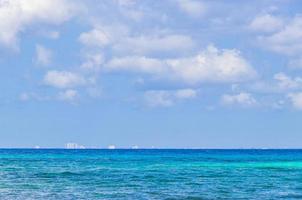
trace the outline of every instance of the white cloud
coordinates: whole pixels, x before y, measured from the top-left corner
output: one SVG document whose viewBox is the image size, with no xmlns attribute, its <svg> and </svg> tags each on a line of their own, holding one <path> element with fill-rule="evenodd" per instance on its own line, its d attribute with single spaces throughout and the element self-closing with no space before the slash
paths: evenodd
<svg viewBox="0 0 302 200">
<path fill-rule="evenodd" d="M 59 93 L 58 98 L 59 100 L 72 102 L 73 101 L 78 97 L 78 93 L 77 91 L 72 89 L 69 89 L 65 91 Z"/>
<path fill-rule="evenodd" d="M 87 32 L 82 33 L 79 37 L 79 41 L 86 46 L 91 47 L 96 47 L 101 48 L 109 46 L 112 50 L 116 52 L 141 54 L 145 54 L 159 52 L 175 52 L 186 51 L 192 49 L 194 45 L 194 43 L 190 37 L 185 35 L 175 34 L 164 34 L 158 35 L 154 34 L 146 35 L 140 35 L 130 36 L 128 31 L 126 27 L 102 26 L 97 26 L 91 30 Z"/>
<path fill-rule="evenodd" d="M 77 74 L 71 72 L 65 71 L 59 71 L 51 70 L 53 71 L 48 71 L 44 78 L 44 83 L 47 85 L 52 86 L 58 88 L 71 88 L 82 85 L 86 84 L 86 80 L 81 76 Z"/>
<path fill-rule="evenodd" d="M 262 15 L 255 17 L 249 25 L 249 29 L 254 31 L 267 32 L 273 32 L 281 29 L 283 25 L 284 22 L 283 19 L 269 14 L 265 14 L 263 15 Z"/>
<path fill-rule="evenodd" d="M 202 82 L 237 82 L 250 80 L 256 77 L 256 72 L 245 59 L 241 57 L 240 52 L 235 50 L 219 50 L 212 46 L 208 46 L 208 48 L 197 55 L 192 57 L 175 59 L 165 59 L 161 60 L 157 59 L 142 57 L 131 57 L 113 58 L 104 68 L 109 71 L 126 71 L 149 74 L 157 78 L 173 81 L 180 81 L 187 84 L 196 84 Z"/>
<path fill-rule="evenodd" d="M 248 87 L 250 89 L 256 92 L 258 92 L 268 94 L 289 93 L 287 92 L 296 91 L 302 89 L 302 78 L 300 77 L 292 77 L 282 72 L 274 74 L 273 79 L 274 80 L 266 81 L 262 80 L 251 83 Z"/>
<path fill-rule="evenodd" d="M 274 75 L 274 79 L 278 81 L 278 87 L 282 90 L 287 90 L 301 88 L 302 86 L 302 78 L 298 77 L 293 78 L 286 75 L 287 74 L 282 73 L 278 73 Z"/>
<path fill-rule="evenodd" d="M 164 73 L 165 69 L 165 64 L 160 60 L 151 58 L 136 56 L 128 56 L 126 57 L 118 58 L 114 58 L 107 63 L 105 67 L 104 65 L 105 70 L 112 71 L 127 71 L 139 73 L 156 74 Z"/>
<path fill-rule="evenodd" d="M 137 1 L 135 0 L 117 0 L 116 2 L 119 7 L 119 12 L 124 16 L 133 20 L 138 21 L 142 20 L 142 19 L 144 16 L 144 12 L 140 6 L 137 6 Z"/>
<path fill-rule="evenodd" d="M 302 16 L 298 15 L 299 16 L 294 17 L 284 28 L 277 32 L 271 35 L 267 36 L 259 37 L 261 44 L 266 48 L 279 53 L 287 55 L 299 55 L 302 51 Z"/>
<path fill-rule="evenodd" d="M 85 61 L 81 64 L 81 68 L 85 70 L 92 71 L 98 71 L 100 70 L 103 63 L 104 62 L 104 58 L 103 54 L 99 53 L 88 53 L 83 57 L 85 57 Z"/>
<path fill-rule="evenodd" d="M 252 106 L 257 104 L 257 102 L 253 96 L 250 93 L 242 92 L 241 93 L 233 95 L 227 94 L 223 95 L 221 99 L 222 103 L 225 105 L 235 105 L 237 104 L 243 106 Z"/>
<path fill-rule="evenodd" d="M 75 13 L 78 8 L 72 1 L 64 0 L 25 0 L 0 0 L 0 43 L 1 43 L 7 46 L 16 48 L 17 44 L 17 38 L 18 34 L 26 29 L 28 25 L 35 23 L 60 24 L 70 19 Z"/>
<path fill-rule="evenodd" d="M 47 65 L 51 63 L 52 55 L 52 51 L 49 49 L 48 49 L 41 45 L 36 45 L 36 60 L 37 64 L 42 65 Z"/>
<path fill-rule="evenodd" d="M 147 91 L 146 93 L 145 91 L 144 97 L 147 105 L 153 107 L 157 107 L 157 106 L 161 107 L 165 107 L 172 106 L 174 103 L 172 99 L 171 98 L 171 94 L 169 92 L 165 91 Z"/>
<path fill-rule="evenodd" d="M 192 89 L 179 89 L 181 90 L 177 90 L 175 93 L 175 97 L 179 98 L 180 99 L 186 99 L 193 98 L 197 96 L 197 91 Z"/>
<path fill-rule="evenodd" d="M 144 98 L 147 105 L 151 107 L 168 107 L 173 105 L 177 102 L 176 101 L 182 100 L 195 98 L 197 95 L 197 91 L 192 89 L 181 89 L 177 90 L 154 90 L 146 91 L 144 95 Z"/>
<path fill-rule="evenodd" d="M 292 104 L 294 108 L 301 110 L 302 108 L 302 92 L 297 92 L 299 93 L 290 93 L 288 96 L 288 97 L 291 101 Z"/>
<path fill-rule="evenodd" d="M 95 28 L 97 29 L 92 29 L 91 31 L 82 33 L 79 38 L 79 41 L 85 45 L 87 46 L 98 47 L 103 47 L 111 43 L 111 38 L 110 34 L 105 31 L 101 29 Z"/>
<path fill-rule="evenodd" d="M 202 15 L 206 12 L 206 8 L 205 4 L 201 1 L 195 0 L 178 0 L 178 4 L 179 8 L 187 14 L 193 17 L 198 17 Z"/>
<path fill-rule="evenodd" d="M 212 82 L 230 82 L 245 81 L 253 78 L 257 75 L 255 71 L 245 59 L 241 57 L 240 52 L 235 50 L 219 50 L 213 46 L 209 46 L 206 50 L 200 53 L 194 57 L 189 58 L 170 60 L 166 60 L 172 74 L 174 74 L 175 78 L 182 81 L 192 84 L 205 81 Z"/>
</svg>

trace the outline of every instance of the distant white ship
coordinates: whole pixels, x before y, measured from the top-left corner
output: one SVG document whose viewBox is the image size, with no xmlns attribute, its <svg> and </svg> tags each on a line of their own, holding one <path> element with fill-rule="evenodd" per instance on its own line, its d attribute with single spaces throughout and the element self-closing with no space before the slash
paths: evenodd
<svg viewBox="0 0 302 200">
<path fill-rule="evenodd" d="M 116 148 L 115 145 L 110 145 L 109 144 L 108 149 L 115 149 Z"/>
</svg>

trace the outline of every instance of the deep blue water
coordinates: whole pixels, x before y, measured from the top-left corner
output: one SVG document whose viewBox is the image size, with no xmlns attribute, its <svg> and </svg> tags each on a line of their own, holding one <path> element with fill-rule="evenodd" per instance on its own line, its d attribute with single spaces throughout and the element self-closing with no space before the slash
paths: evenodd
<svg viewBox="0 0 302 200">
<path fill-rule="evenodd" d="M 258 199 L 302 199 L 302 150 L 60 150 L 0 149 L 0 199 L 107 199 Z"/>
</svg>

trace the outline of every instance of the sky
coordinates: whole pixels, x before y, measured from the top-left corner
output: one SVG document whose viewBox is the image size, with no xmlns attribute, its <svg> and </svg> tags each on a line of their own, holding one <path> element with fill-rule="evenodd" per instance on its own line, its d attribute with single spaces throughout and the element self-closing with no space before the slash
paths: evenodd
<svg viewBox="0 0 302 200">
<path fill-rule="evenodd" d="M 109 144 L 123 149 L 134 146 L 148 148 L 302 148 L 302 3 L 298 0 L 256 0 L 247 2 L 243 0 L 225 1 L 221 0 L 104 0 L 0 0 L 0 147 L 29 147 L 59 148 L 71 141 L 88 147 L 106 148 Z"/>
</svg>

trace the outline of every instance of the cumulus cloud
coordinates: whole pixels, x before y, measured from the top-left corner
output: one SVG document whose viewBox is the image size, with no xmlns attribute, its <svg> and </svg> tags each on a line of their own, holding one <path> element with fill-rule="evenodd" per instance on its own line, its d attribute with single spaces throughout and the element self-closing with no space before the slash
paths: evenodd
<svg viewBox="0 0 302 200">
<path fill-rule="evenodd" d="M 78 86 L 80 86 L 86 84 L 87 81 L 81 76 L 77 74 L 67 71 L 61 71 L 51 70 L 53 71 L 48 71 L 44 78 L 44 83 L 47 85 L 52 86 L 58 88 L 72 88 Z"/>
<path fill-rule="evenodd" d="M 171 98 L 171 94 L 169 92 L 165 91 L 147 91 L 146 93 L 145 91 L 144 98 L 145 100 L 147 105 L 153 107 L 161 106 L 164 107 L 172 106 L 174 103 L 172 99 Z"/>
<path fill-rule="evenodd" d="M 235 105 L 248 106 L 252 106 L 257 104 L 257 102 L 255 98 L 249 93 L 244 92 L 240 92 L 242 93 L 232 95 L 228 94 L 223 95 L 221 98 L 222 103 L 225 105 Z"/>
<path fill-rule="evenodd" d="M 297 92 L 299 93 L 290 93 L 288 96 L 288 97 L 290 100 L 294 108 L 301 110 L 302 110 L 302 92 Z"/>
<path fill-rule="evenodd" d="M 88 71 L 98 71 L 100 70 L 102 65 L 104 61 L 104 57 L 102 53 L 86 53 L 84 57 L 85 57 L 85 61 L 81 64 L 81 68 Z"/>
<path fill-rule="evenodd" d="M 279 31 L 267 36 L 263 36 L 259 38 L 261 43 L 263 44 L 265 48 L 269 49 L 278 53 L 284 54 L 287 55 L 297 55 L 301 53 L 302 51 L 302 16 L 298 15 L 289 21 L 289 22 L 286 26 Z"/>
<path fill-rule="evenodd" d="M 72 1 L 64 0 L 25 0 L 0 0 L 0 43 L 10 47 L 16 47 L 18 38 L 17 39 L 18 34 L 26 29 L 30 25 L 36 23 L 40 23 L 53 24 L 55 25 L 60 24 L 70 19 L 75 13 L 78 8 Z"/>
<path fill-rule="evenodd" d="M 227 50 L 229 49 L 220 50 L 213 46 L 208 46 L 208 48 L 193 57 L 174 59 L 165 59 L 161 60 L 152 58 L 140 57 L 130 57 L 114 58 L 104 66 L 105 70 L 110 71 L 125 71 L 149 74 L 157 78 L 173 81 L 180 81 L 187 84 L 196 84 L 202 82 L 237 82 L 249 80 L 255 78 L 256 74 L 255 70 L 250 65 L 240 54 L 240 52 L 236 50 Z"/>
<path fill-rule="evenodd" d="M 126 17 L 132 20 L 139 21 L 143 18 L 145 13 L 140 6 L 137 6 L 137 3 L 139 3 L 135 0 L 117 0 L 116 2 L 119 7 L 119 12 L 124 16 L 122 17 Z"/>
<path fill-rule="evenodd" d="M 87 32 L 85 32 L 80 35 L 79 40 L 82 43 L 87 46 L 90 46 L 103 47 L 111 43 L 111 37 L 109 33 L 101 29 L 94 29 Z"/>
<path fill-rule="evenodd" d="M 181 90 L 177 90 L 175 93 L 175 97 L 179 98 L 180 99 L 186 99 L 193 98 L 197 96 L 197 91 L 192 89 L 179 89 Z"/>
<path fill-rule="evenodd" d="M 79 41 L 86 46 L 91 47 L 103 48 L 109 46 L 112 50 L 116 52 L 142 54 L 148 54 L 158 52 L 167 52 L 171 51 L 176 52 L 189 50 L 194 47 L 194 43 L 190 37 L 185 35 L 175 34 L 151 35 L 142 35 L 130 36 L 126 28 L 121 27 L 105 26 L 100 27 L 98 26 L 87 32 L 82 33 L 79 37 Z"/>
<path fill-rule="evenodd" d="M 62 92 L 59 93 L 58 98 L 59 100 L 71 102 L 75 100 L 78 96 L 78 92 L 76 90 L 72 89 L 67 89 L 69 90 L 66 90 Z"/>
<path fill-rule="evenodd" d="M 115 58 L 114 58 L 107 63 L 104 67 L 105 70 L 110 71 L 126 71 L 138 73 L 157 74 L 159 74 L 164 73 L 165 69 L 165 63 L 158 59 L 138 56 L 125 56 L 127 57 Z"/>
<path fill-rule="evenodd" d="M 195 0 L 178 0 L 178 5 L 181 10 L 190 16 L 194 17 L 198 17 L 202 15 L 206 12 L 206 8 L 205 4 L 201 1 Z"/>
<path fill-rule="evenodd" d="M 264 94 L 275 94 L 273 95 L 280 94 L 286 94 L 290 92 L 294 92 L 299 90 L 302 89 L 302 77 L 297 76 L 295 77 L 288 75 L 283 72 L 280 72 L 273 75 L 273 79 L 271 80 L 258 80 L 250 84 L 247 88 L 248 88 L 253 91 L 256 92 Z"/>
<path fill-rule="evenodd" d="M 254 31 L 261 32 L 273 32 L 281 29 L 283 25 L 284 22 L 282 18 L 277 17 L 270 14 L 263 14 L 265 15 L 261 15 L 254 18 L 249 25 L 249 29 Z"/>
<path fill-rule="evenodd" d="M 278 73 L 274 75 L 274 79 L 277 80 L 278 87 L 282 90 L 284 90 L 297 89 L 302 87 L 302 79 L 301 77 L 297 77 L 293 78 L 283 73 Z"/>
<path fill-rule="evenodd" d="M 36 63 L 39 65 L 47 65 L 51 63 L 52 55 L 52 51 L 49 49 L 48 49 L 41 45 L 36 45 Z"/>
<path fill-rule="evenodd" d="M 151 107 L 168 107 L 174 105 L 177 101 L 182 100 L 195 98 L 197 95 L 197 91 L 192 89 L 180 89 L 178 90 L 154 90 L 146 91 L 144 95 L 144 99 L 147 105 Z"/>
</svg>

